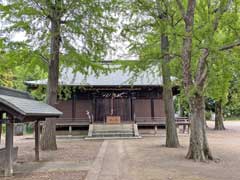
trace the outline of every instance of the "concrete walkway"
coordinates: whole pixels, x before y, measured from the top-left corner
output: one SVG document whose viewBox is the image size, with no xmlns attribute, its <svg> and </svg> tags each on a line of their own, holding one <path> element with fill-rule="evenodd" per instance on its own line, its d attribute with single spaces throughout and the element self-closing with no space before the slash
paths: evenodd
<svg viewBox="0 0 240 180">
<path fill-rule="evenodd" d="M 134 180 L 133 179 L 129 177 L 129 173 L 128 161 L 126 157 L 126 155 L 123 144 L 123 140 L 105 140 L 102 145 L 100 150 L 91 169 L 89 170 L 86 179 L 87 180 L 131 180 L 129 179 Z"/>
</svg>

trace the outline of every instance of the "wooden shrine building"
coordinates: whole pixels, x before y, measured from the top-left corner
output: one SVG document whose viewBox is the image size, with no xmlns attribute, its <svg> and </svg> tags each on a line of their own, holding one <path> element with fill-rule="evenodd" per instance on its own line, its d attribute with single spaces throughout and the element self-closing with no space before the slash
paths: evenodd
<svg viewBox="0 0 240 180">
<path fill-rule="evenodd" d="M 97 76 L 93 74 L 86 76 L 78 72 L 73 72 L 72 68 L 64 68 L 61 72 L 59 82 L 60 86 L 69 88 L 71 96 L 66 99 L 59 99 L 56 107 L 63 112 L 63 116 L 57 120 L 57 125 L 66 125 L 87 126 L 91 123 L 106 123 L 114 116 L 116 122 L 125 123 L 133 122 L 139 125 L 165 124 L 165 116 L 162 95 L 163 88 L 162 87 L 162 80 L 160 76 L 155 76 L 157 73 L 147 72 L 143 73 L 135 78 L 132 73 L 125 72 L 121 70 L 117 70 L 107 74 L 101 74 Z M 39 86 L 47 86 L 47 81 L 45 78 L 44 80 L 30 81 L 25 82 L 27 86 L 33 89 Z M 177 87 L 173 87 L 173 93 L 175 94 L 179 93 Z"/>
<path fill-rule="evenodd" d="M 4 87 L 0 87 L 0 126 L 2 130 L 2 123 L 6 124 L 6 136 L 5 145 L 3 148 L 0 143 L 0 170 L 3 169 L 5 174 L 3 175 L 8 176 L 12 175 L 13 171 L 13 161 L 17 156 L 17 148 L 13 148 L 13 139 L 14 123 L 35 122 L 35 160 L 38 161 L 39 159 L 39 121 L 43 121 L 47 118 L 57 118 L 63 114 L 58 110 L 53 107 L 41 102 L 34 100 L 28 93 Z M 1 131 L 0 133 L 0 139 L 1 137 Z"/>
</svg>

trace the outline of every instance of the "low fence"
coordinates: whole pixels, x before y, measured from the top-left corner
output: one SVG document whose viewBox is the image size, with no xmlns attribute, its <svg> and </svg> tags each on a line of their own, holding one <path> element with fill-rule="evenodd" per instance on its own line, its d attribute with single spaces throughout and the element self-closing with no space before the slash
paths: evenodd
<svg viewBox="0 0 240 180">
<path fill-rule="evenodd" d="M 166 117 L 135 117 L 135 122 L 140 125 L 165 125 L 166 123 Z M 190 123 L 189 120 L 189 118 L 187 117 L 177 117 L 175 118 L 176 124 L 180 123 L 178 124 L 183 123 Z"/>
<path fill-rule="evenodd" d="M 135 123 L 139 125 L 165 125 L 166 123 L 166 117 L 136 117 L 135 116 L 134 121 L 122 121 L 120 122 L 125 124 L 131 123 Z M 56 118 L 56 125 L 59 126 L 87 126 L 93 122 L 87 118 Z M 188 117 L 177 117 L 175 118 L 177 126 L 178 125 L 190 125 L 190 122 Z M 106 122 L 101 122 L 95 121 L 92 123 L 100 123 L 98 124 L 105 123 Z"/>
<path fill-rule="evenodd" d="M 75 126 L 81 125 L 79 126 L 89 125 L 91 123 L 89 119 L 85 118 L 58 118 L 54 121 L 56 121 L 56 125 L 59 126 L 64 126 L 68 125 Z"/>
</svg>

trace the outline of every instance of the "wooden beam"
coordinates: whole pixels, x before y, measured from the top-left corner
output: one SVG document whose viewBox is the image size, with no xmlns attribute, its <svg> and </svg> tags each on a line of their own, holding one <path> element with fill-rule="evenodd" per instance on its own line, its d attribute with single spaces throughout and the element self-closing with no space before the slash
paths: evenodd
<svg viewBox="0 0 240 180">
<path fill-rule="evenodd" d="M 34 125 L 35 129 L 35 161 L 39 161 L 40 160 L 39 153 L 39 121 L 37 121 L 39 120 L 35 121 L 35 127 Z"/>
<path fill-rule="evenodd" d="M 11 176 L 13 173 L 13 159 L 12 155 L 13 151 L 13 125 L 14 125 L 12 121 L 8 121 L 6 124 L 6 140 L 5 144 L 6 148 L 6 155 L 5 168 L 4 175 L 7 176 Z"/>
</svg>

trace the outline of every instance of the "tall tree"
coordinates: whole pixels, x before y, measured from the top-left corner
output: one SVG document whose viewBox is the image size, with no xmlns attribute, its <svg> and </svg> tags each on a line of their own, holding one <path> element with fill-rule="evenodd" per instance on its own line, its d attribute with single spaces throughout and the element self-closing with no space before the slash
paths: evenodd
<svg viewBox="0 0 240 180">
<path fill-rule="evenodd" d="M 127 37 L 131 44 L 132 49 L 135 53 L 139 55 L 140 61 L 136 62 L 139 64 L 133 67 L 137 67 L 142 70 L 145 70 L 149 68 L 159 67 L 163 81 L 163 98 L 165 107 L 166 121 L 166 147 L 178 147 L 179 145 L 175 121 L 175 113 L 173 101 L 172 85 L 171 76 L 170 60 L 172 59 L 171 54 L 174 48 L 170 46 L 174 45 L 170 42 L 173 38 L 173 33 L 169 31 L 174 24 L 177 24 L 177 19 L 174 15 L 173 8 L 169 8 L 174 4 L 170 1 L 154 1 L 136 0 L 132 0 L 127 3 L 127 13 L 131 8 L 131 16 L 127 15 L 127 18 L 131 17 L 127 23 L 124 33 L 125 32 L 127 35 Z"/>
<path fill-rule="evenodd" d="M 164 4 L 158 3 L 158 10 L 159 14 L 158 16 L 162 22 L 163 21 L 164 21 L 161 33 L 161 54 L 163 58 L 162 61 L 162 68 L 163 88 L 163 95 L 164 103 L 166 118 L 166 147 L 177 147 L 179 146 L 179 142 L 176 129 L 175 116 L 175 112 L 173 98 L 171 76 L 170 65 L 170 61 L 171 59 L 169 49 L 170 49 L 169 44 L 169 38 L 166 31 L 165 27 L 167 27 L 167 24 L 170 19 L 168 9 L 170 4 L 167 0 Z"/>
<path fill-rule="evenodd" d="M 229 102 L 234 106 L 235 102 L 231 102 L 230 96 L 233 97 L 232 88 L 239 86 L 239 56 L 237 52 L 236 54 L 237 49 L 231 49 L 227 51 L 220 51 L 212 57 L 208 64 L 209 70 L 206 91 L 206 95 L 216 102 L 214 103 L 215 107 L 215 125 L 214 130 L 225 130 L 224 123 L 224 115 L 223 117 L 225 105 Z M 229 38 L 237 32 L 228 31 L 225 35 L 225 31 L 222 31 L 217 34 L 218 38 L 216 40 L 218 44 L 222 44 L 222 40 L 224 36 L 227 36 Z M 231 28 L 235 29 L 237 26 L 232 23 Z M 237 21 L 238 24 L 238 18 L 231 21 Z M 234 81 L 234 86 L 233 84 Z"/>
<path fill-rule="evenodd" d="M 215 130 L 223 130 L 225 129 L 224 124 L 223 109 L 228 100 L 228 94 L 230 86 L 230 81 L 232 80 L 234 71 L 233 72 L 232 64 L 236 64 L 234 63 L 235 59 L 230 52 L 225 54 L 221 53 L 221 56 L 218 57 L 220 58 L 216 60 L 212 59 L 211 63 L 209 63 L 210 68 L 209 69 L 207 84 L 206 91 L 206 95 L 216 102 L 214 103 L 215 107 Z"/>
<path fill-rule="evenodd" d="M 59 71 L 59 58 L 60 54 L 61 32 L 61 20 L 64 14 L 63 13 L 64 9 L 63 5 L 64 5 L 62 0 L 56 0 L 55 2 L 47 1 L 46 5 L 48 10 L 48 14 L 50 21 L 50 58 L 48 62 L 48 74 L 47 95 L 47 103 L 50 105 L 55 106 L 57 102 L 57 91 L 58 87 Z M 41 138 L 41 149 L 44 150 L 56 150 L 57 148 L 56 137 L 56 130 L 55 132 L 56 126 L 55 121 L 51 119 L 47 119 L 43 126 L 43 130 Z"/>
<path fill-rule="evenodd" d="M 190 144 L 187 156 L 187 158 L 202 161 L 214 159 L 208 145 L 206 133 L 206 129 L 204 111 L 205 110 L 204 103 L 204 93 L 208 72 L 208 59 L 218 53 L 220 49 L 216 47 L 217 45 L 215 40 L 216 36 L 213 36 L 218 33 L 219 25 L 221 22 L 224 13 L 230 9 L 231 1 L 222 0 L 217 2 L 209 1 L 202 1 L 197 3 L 196 0 L 188 0 L 186 10 L 184 5 L 181 0 L 176 0 L 181 14 L 184 21 L 185 29 L 183 40 L 182 53 L 183 81 L 185 93 L 188 98 L 190 106 L 191 118 L 191 127 Z M 205 23 L 205 28 L 202 27 L 202 23 Z M 196 61 L 193 63 L 192 59 Z M 198 7 L 196 12 L 196 6 Z M 193 40 L 197 40 L 193 43 Z"/>
<path fill-rule="evenodd" d="M 43 0 L 23 0 L 15 1 L 11 0 L 6 2 L 1 2 L 0 7 L 1 17 L 5 24 L 2 30 L 5 36 L 12 34 L 21 32 L 25 37 L 24 41 L 36 55 L 37 53 L 48 67 L 48 73 L 47 101 L 50 105 L 55 106 L 57 102 L 58 81 L 59 71 L 59 59 L 62 58 L 64 63 L 72 66 L 78 70 L 83 70 L 91 66 L 94 68 L 98 67 L 93 64 L 92 61 L 98 61 L 106 55 L 108 40 L 114 30 L 112 23 L 114 19 L 111 15 L 110 10 L 113 10 L 114 0 L 103 1 L 91 0 L 84 0 L 80 1 L 72 0 L 51 0 L 47 1 Z M 43 127 L 43 132 L 41 140 L 41 148 L 44 150 L 53 150 L 57 149 L 55 129 L 55 122 L 51 120 L 47 120 Z M 8 41 L 12 41 L 11 37 Z"/>
<path fill-rule="evenodd" d="M 205 66 L 205 60 L 208 55 L 208 51 L 205 49 L 203 49 L 203 57 L 199 60 L 198 67 L 198 73 L 196 73 L 196 86 L 197 84 L 196 91 L 192 96 L 191 92 L 191 88 L 195 85 L 192 78 L 191 66 L 192 52 L 192 43 L 194 24 L 194 19 L 196 3 L 196 0 L 188 0 L 187 8 L 186 12 L 181 0 L 176 0 L 185 23 L 185 35 L 183 39 L 182 54 L 183 77 L 183 81 L 185 92 L 189 99 L 190 108 L 191 116 L 191 130 L 189 152 L 188 150 L 187 158 L 198 160 L 212 159 L 212 155 L 209 148 L 205 131 L 204 110 L 205 110 L 204 105 L 204 99 L 201 93 L 203 89 L 204 76 L 201 74 L 206 73 Z"/>
</svg>

